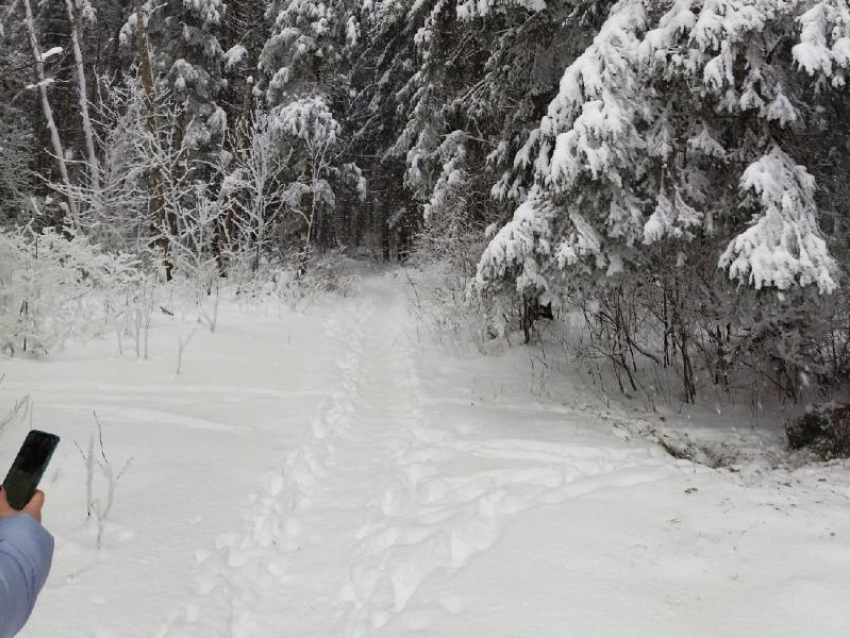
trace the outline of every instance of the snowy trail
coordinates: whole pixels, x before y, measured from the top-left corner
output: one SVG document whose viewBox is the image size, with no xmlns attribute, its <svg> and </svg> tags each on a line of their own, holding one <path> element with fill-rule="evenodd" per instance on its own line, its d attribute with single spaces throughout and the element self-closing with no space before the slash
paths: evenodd
<svg viewBox="0 0 850 638">
<path fill-rule="evenodd" d="M 328 466 L 335 451 L 334 439 L 339 438 L 357 407 L 358 375 L 365 352 L 363 325 L 371 314 L 371 304 L 359 302 L 354 308 L 344 307 L 336 310 L 324 323 L 324 337 L 343 351 L 333 362 L 337 372 L 339 389 L 333 396 L 321 398 L 303 441 L 286 453 L 281 461 L 264 474 L 260 492 L 248 494 L 242 517 L 244 521 L 243 529 L 219 535 L 212 551 L 198 550 L 197 599 L 188 604 L 183 617 L 165 627 L 162 635 L 231 636 L 235 638 L 262 635 L 261 623 L 294 613 L 297 598 L 306 596 L 305 584 L 316 580 L 316 573 L 305 579 L 298 579 L 294 573 L 292 555 L 302 552 L 300 537 L 304 531 L 303 516 L 315 507 L 312 494 L 317 481 L 326 478 Z M 287 586 L 292 581 L 300 582 L 299 588 Z M 329 553 L 333 547 L 325 545 L 320 549 Z M 330 525 L 334 521 L 327 519 L 318 524 Z M 329 561 L 330 553 L 321 560 Z"/>
<path fill-rule="evenodd" d="M 187 327 L 176 320 L 159 331 L 152 350 L 162 356 L 144 363 L 97 351 L 74 352 L 53 362 L 15 361 L 0 389 L 5 404 L 29 392 L 39 427 L 59 432 L 66 441 L 47 480 L 49 525 L 58 538 L 54 570 L 23 638 L 58 635 L 74 638 L 443 638 L 561 638 L 565 636 L 663 638 L 846 636 L 850 590 L 850 484 L 839 471 L 816 469 L 742 477 L 672 459 L 657 446 L 629 433 L 630 414 L 616 406 L 604 407 L 570 377 L 558 381 L 557 396 L 529 395 L 529 353 L 516 349 L 499 356 L 454 355 L 418 337 L 403 277 L 385 273 L 363 277 L 353 297 L 327 301 L 312 312 L 269 319 L 232 308 L 215 335 L 199 334 L 186 357 L 183 376 L 173 377 L 172 347 Z M 74 442 L 84 447 L 92 432 L 94 409 L 102 420 L 108 455 L 118 465 L 132 457 L 97 549 L 95 525 L 85 514 L 86 471 Z M 104 498 L 103 476 L 94 475 L 95 497 Z"/>
<path fill-rule="evenodd" d="M 584 442 L 563 445 L 515 439 L 465 441 L 428 418 L 427 396 L 416 369 L 414 349 L 405 328 L 410 325 L 403 288 L 374 278 L 363 285 L 356 305 L 337 310 L 325 321 L 325 333 L 343 349 L 336 362 L 340 389 L 331 400 L 321 403 L 304 441 L 286 454 L 280 467 L 268 470 L 261 494 L 250 495 L 243 530 L 218 536 L 213 551 L 199 551 L 198 599 L 189 604 L 179 629 L 167 628 L 163 635 L 222 635 L 237 638 L 278 635 L 361 637 L 376 635 L 394 619 L 399 632 L 425 631 L 434 617 L 457 611 L 461 601 L 452 595 L 417 602 L 416 593 L 435 571 L 456 572 L 496 542 L 506 521 L 526 509 L 604 488 L 626 487 L 682 474 L 680 466 L 650 447 L 625 445 L 608 434 L 595 445 Z M 576 421 L 587 415 L 572 413 Z"/>
</svg>

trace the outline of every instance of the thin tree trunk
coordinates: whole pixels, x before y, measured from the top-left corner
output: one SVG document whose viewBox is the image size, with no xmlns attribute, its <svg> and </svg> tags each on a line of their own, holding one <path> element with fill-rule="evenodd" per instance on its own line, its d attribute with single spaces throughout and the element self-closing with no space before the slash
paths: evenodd
<svg viewBox="0 0 850 638">
<path fill-rule="evenodd" d="M 677 327 L 679 340 L 678 345 L 682 362 L 682 374 L 684 397 L 686 403 L 694 403 L 696 396 L 696 382 L 689 352 L 689 329 L 685 322 L 684 307 L 684 301 L 680 284 L 677 280 L 676 285 L 677 285 L 676 296 L 672 299 L 673 305 L 673 315 L 672 319 L 673 325 Z"/>
<path fill-rule="evenodd" d="M 0 21 L 0 38 L 6 38 L 5 23 L 12 15 L 17 7 L 18 0 L 12 0 L 11 4 L 9 5 Z"/>
<path fill-rule="evenodd" d="M 310 214 L 308 224 L 307 235 L 305 245 L 305 255 L 310 252 L 314 238 L 314 234 L 316 231 L 317 202 L 316 201 L 316 188 L 318 181 L 318 172 L 316 164 L 317 162 L 315 155 L 312 162 L 311 181 L 310 204 Z"/>
<path fill-rule="evenodd" d="M 671 364 L 669 337 L 671 331 L 669 315 L 667 282 L 665 278 L 662 281 L 663 307 L 663 336 L 664 368 L 667 368 Z"/>
<path fill-rule="evenodd" d="M 243 162 L 247 157 L 251 131 L 252 98 L 254 82 L 252 76 L 246 79 L 246 89 L 243 98 L 241 113 L 237 126 L 236 157 Z M 227 206 L 224 216 L 224 220 L 220 224 L 216 253 L 221 276 L 226 276 L 228 250 L 233 246 L 235 230 L 235 201 L 231 200 Z M 256 249 L 256 254 L 252 264 L 252 270 L 256 271 L 259 265 L 260 245 Z"/>
<path fill-rule="evenodd" d="M 155 145 L 159 146 L 159 134 L 155 109 L 155 94 L 153 76 L 148 45 L 146 17 L 142 0 L 135 0 L 135 7 L 137 22 L 137 38 L 142 87 L 144 92 L 145 115 L 146 127 L 153 140 Z M 166 216 L 163 180 L 159 166 L 155 164 L 151 168 L 149 177 L 152 191 L 152 207 L 156 230 L 159 234 L 157 241 L 163 252 L 163 264 L 167 280 L 171 280 L 173 265 L 169 258 L 170 239 Z"/>
<path fill-rule="evenodd" d="M 384 213 L 381 225 L 382 231 L 382 254 L 384 262 L 389 262 L 391 258 L 391 252 L 390 229 L 389 222 L 390 218 L 389 197 L 384 197 Z"/>
<path fill-rule="evenodd" d="M 177 189 L 178 193 L 182 191 L 181 187 L 190 175 L 190 170 L 184 148 L 184 141 L 186 121 L 185 112 L 185 105 L 177 100 L 174 107 L 174 113 L 172 119 L 171 147 L 172 159 L 166 182 L 173 189 Z M 166 210 L 165 214 L 167 227 L 173 242 L 185 229 L 185 219 L 180 219 L 176 210 L 170 211 Z"/>
<path fill-rule="evenodd" d="M 75 62 L 80 110 L 83 127 L 89 173 L 90 185 L 95 193 L 100 194 L 100 171 L 95 149 L 93 127 L 89 114 L 86 82 L 82 55 L 76 18 L 72 0 L 65 0 L 70 28 L 73 53 Z"/>
<path fill-rule="evenodd" d="M 44 70 L 44 62 L 36 34 L 33 14 L 30 0 L 23 0 L 25 11 L 25 21 L 34 60 L 34 65 L 42 109 L 49 131 L 55 159 L 63 183 L 67 190 L 68 205 L 71 216 L 71 223 L 75 229 L 79 229 L 79 221 L 76 217 L 76 211 L 71 194 L 71 184 L 66 164 L 64 150 L 49 101 L 47 93 L 47 81 Z"/>
</svg>

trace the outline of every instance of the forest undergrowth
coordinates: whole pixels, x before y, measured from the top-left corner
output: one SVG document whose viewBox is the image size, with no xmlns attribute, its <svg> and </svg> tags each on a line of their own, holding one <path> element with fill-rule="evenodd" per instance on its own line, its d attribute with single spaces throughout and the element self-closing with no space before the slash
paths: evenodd
<svg viewBox="0 0 850 638">
<path fill-rule="evenodd" d="M 521 348 L 527 352 L 529 367 L 527 388 L 530 395 L 557 396 L 559 385 L 579 384 L 604 407 L 622 406 L 640 416 L 625 428 L 660 444 L 670 455 L 715 467 L 732 467 L 756 461 L 775 467 L 794 467 L 847 454 L 822 454 L 805 444 L 789 445 L 799 421 L 822 405 L 842 405 L 842 386 L 810 382 L 802 368 L 790 373 L 772 349 L 781 346 L 781 334 L 756 354 L 745 348 L 755 340 L 741 338 L 724 353 L 715 332 L 696 320 L 687 326 L 691 355 L 682 357 L 682 332 L 672 334 L 637 294 L 627 298 L 620 288 L 601 298 L 577 294 L 558 306 L 534 309 L 530 318 L 528 302 L 519 295 L 503 295 L 494 303 L 476 296 L 469 274 L 457 260 L 436 259 L 421 242 L 412 260 L 413 267 L 405 270 L 411 305 L 429 339 L 455 356 L 496 356 L 508 349 Z M 832 351 L 837 357 L 846 344 L 845 332 L 832 330 Z M 733 344 L 736 335 L 731 332 L 719 340 L 721 344 Z"/>
<path fill-rule="evenodd" d="M 119 354 L 146 359 L 153 315 L 176 316 L 214 333 L 218 324 L 220 307 L 224 302 L 247 308 L 279 303 L 297 311 L 323 293 L 349 295 L 355 276 L 349 271 L 350 261 L 338 254 L 330 253 L 288 264 L 264 264 L 259 268 L 234 262 L 227 277 L 222 277 L 214 262 L 198 268 L 178 268 L 169 281 L 146 257 L 118 251 L 106 251 L 81 234 L 59 233 L 47 228 L 39 232 L 28 226 L 0 232 L 0 350 L 5 356 L 47 356 L 70 340 L 79 343 L 92 339 L 114 339 Z"/>
</svg>

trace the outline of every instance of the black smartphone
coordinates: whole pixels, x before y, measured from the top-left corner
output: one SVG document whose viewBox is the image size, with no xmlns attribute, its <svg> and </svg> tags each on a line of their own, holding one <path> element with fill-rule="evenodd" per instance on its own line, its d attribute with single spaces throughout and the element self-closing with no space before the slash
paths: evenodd
<svg viewBox="0 0 850 638">
<path fill-rule="evenodd" d="M 13 463 L 3 483 L 3 488 L 8 502 L 15 510 L 21 510 L 32 498 L 52 456 L 60 440 L 56 435 L 32 429 L 28 434 Z"/>
</svg>

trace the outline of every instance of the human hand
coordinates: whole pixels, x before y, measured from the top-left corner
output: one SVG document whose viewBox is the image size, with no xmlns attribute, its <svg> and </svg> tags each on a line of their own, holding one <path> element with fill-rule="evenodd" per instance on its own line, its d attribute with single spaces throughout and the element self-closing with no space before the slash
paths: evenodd
<svg viewBox="0 0 850 638">
<path fill-rule="evenodd" d="M 3 518 L 24 513 L 28 514 L 34 518 L 37 522 L 41 523 L 42 511 L 45 499 L 45 494 L 40 490 L 36 490 L 35 494 L 22 510 L 16 510 L 8 503 L 5 492 L 0 486 L 0 518 Z"/>
</svg>

